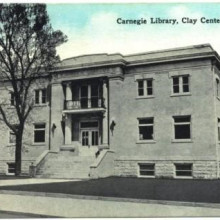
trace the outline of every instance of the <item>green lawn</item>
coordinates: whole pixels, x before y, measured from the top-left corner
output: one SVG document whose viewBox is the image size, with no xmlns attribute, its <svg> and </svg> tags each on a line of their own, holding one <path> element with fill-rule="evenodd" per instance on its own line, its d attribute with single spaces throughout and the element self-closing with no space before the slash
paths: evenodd
<svg viewBox="0 0 220 220">
<path fill-rule="evenodd" d="M 205 180 L 162 179 L 131 178 L 119 177 L 109 177 L 107 178 L 83 181 L 76 181 L 56 183 L 38 184 L 25 185 L 11 186 L 4 186 L 0 187 L 0 190 L 14 190 L 27 191 L 42 192 L 59 193 L 77 195 L 86 195 L 101 196 L 112 197 L 133 198 L 140 199 L 161 200 L 182 201 L 197 202 L 220 203 L 220 180 Z"/>
</svg>

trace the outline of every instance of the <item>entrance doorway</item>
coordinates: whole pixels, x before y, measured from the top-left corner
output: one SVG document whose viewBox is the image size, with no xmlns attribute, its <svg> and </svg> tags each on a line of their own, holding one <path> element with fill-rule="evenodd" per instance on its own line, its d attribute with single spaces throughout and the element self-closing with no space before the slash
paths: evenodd
<svg viewBox="0 0 220 220">
<path fill-rule="evenodd" d="M 99 144 L 99 125 L 98 121 L 85 121 L 80 123 L 81 142 L 82 146 L 98 146 Z"/>
</svg>

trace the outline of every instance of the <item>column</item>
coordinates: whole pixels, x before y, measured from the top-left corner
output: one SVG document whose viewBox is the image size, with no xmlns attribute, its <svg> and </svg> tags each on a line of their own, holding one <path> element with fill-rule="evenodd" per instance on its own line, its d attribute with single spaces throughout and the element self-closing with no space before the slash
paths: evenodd
<svg viewBox="0 0 220 220">
<path fill-rule="evenodd" d="M 65 99 L 66 104 L 66 108 L 68 109 L 72 109 L 73 107 L 72 96 L 72 92 L 71 83 L 70 82 L 66 84 L 66 101 Z"/>
<path fill-rule="evenodd" d="M 71 145 L 72 141 L 72 122 L 71 118 L 72 120 L 71 114 L 66 114 L 65 119 L 65 145 Z"/>
<path fill-rule="evenodd" d="M 66 86 L 66 101 L 68 101 L 72 100 L 72 92 L 71 83 L 67 83 Z"/>
<path fill-rule="evenodd" d="M 88 85 L 88 99 L 87 104 L 88 108 L 91 108 L 91 85 Z"/>
<path fill-rule="evenodd" d="M 108 126 L 108 98 L 107 83 L 105 80 L 103 83 L 103 90 L 104 106 L 106 111 L 103 114 L 103 120 L 102 129 L 103 127 L 102 131 L 103 143 L 101 144 L 105 145 L 108 145 L 108 135 L 109 131 Z"/>
<path fill-rule="evenodd" d="M 62 84 L 61 82 L 54 82 L 51 87 L 51 119 L 50 128 L 52 128 L 53 124 L 57 127 L 52 131 L 52 129 L 50 129 L 51 133 L 50 138 L 50 143 L 51 151 L 56 152 L 58 152 L 60 148 L 63 144 L 63 140 L 64 140 L 62 128 L 61 124 L 62 118 L 62 113 L 64 105 L 64 101 L 65 99 Z"/>
</svg>

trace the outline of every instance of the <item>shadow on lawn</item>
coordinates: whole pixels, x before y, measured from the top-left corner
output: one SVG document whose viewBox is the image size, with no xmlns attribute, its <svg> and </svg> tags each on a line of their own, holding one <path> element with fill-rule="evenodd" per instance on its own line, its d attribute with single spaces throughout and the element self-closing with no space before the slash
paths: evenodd
<svg viewBox="0 0 220 220">
<path fill-rule="evenodd" d="M 40 192 L 59 193 L 77 195 L 86 195 L 101 196 L 114 197 L 131 198 L 140 199 L 161 200 L 180 201 L 197 202 L 216 203 L 220 203 L 220 180 L 200 180 L 166 179 L 152 179 L 120 177 L 109 177 L 107 178 L 83 181 L 63 182 L 56 183 L 36 184 L 27 185 L 9 186 L 4 186 L 0 187 L 1 190 L 12 190 L 27 191 Z"/>
</svg>

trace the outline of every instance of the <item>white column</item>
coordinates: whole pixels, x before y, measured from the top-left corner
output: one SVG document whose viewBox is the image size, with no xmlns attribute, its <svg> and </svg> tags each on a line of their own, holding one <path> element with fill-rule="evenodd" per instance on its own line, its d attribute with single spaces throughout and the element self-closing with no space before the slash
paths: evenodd
<svg viewBox="0 0 220 220">
<path fill-rule="evenodd" d="M 71 116 L 70 114 L 66 114 L 65 121 L 65 145 L 70 145 L 72 142 L 72 123 Z"/>
<path fill-rule="evenodd" d="M 91 108 L 91 85 L 88 85 L 88 108 Z"/>
<path fill-rule="evenodd" d="M 108 97 L 107 84 L 105 81 L 103 84 L 103 90 L 104 106 L 106 111 L 105 112 L 104 114 L 103 112 L 103 120 L 102 129 L 103 127 L 102 131 L 103 143 L 101 144 L 106 145 L 108 145 L 108 131 L 109 133 L 108 124 Z"/>
<path fill-rule="evenodd" d="M 66 101 L 72 100 L 72 94 L 71 83 L 67 83 L 66 86 Z"/>
</svg>

